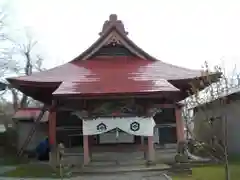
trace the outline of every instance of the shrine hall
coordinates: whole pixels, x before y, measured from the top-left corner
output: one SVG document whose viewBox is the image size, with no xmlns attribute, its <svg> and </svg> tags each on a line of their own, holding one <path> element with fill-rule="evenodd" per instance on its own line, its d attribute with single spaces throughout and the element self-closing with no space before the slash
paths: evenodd
<svg viewBox="0 0 240 180">
<path fill-rule="evenodd" d="M 49 116 L 47 124 L 47 130 L 51 147 L 56 147 L 58 143 L 63 143 L 66 148 L 70 148 L 79 147 L 79 152 L 81 151 L 83 155 L 83 163 L 86 165 L 94 161 L 93 153 L 102 152 L 127 152 L 131 153 L 135 151 L 143 152 L 145 160 L 155 162 L 156 148 L 166 148 L 172 145 L 176 148 L 177 143 L 185 140 L 184 131 L 184 123 L 181 117 L 181 107 L 178 102 L 188 96 L 188 91 L 191 87 L 190 82 L 203 76 L 202 71 L 189 69 L 173 65 L 157 59 L 150 55 L 138 46 L 130 39 L 122 21 L 117 18 L 117 15 L 113 14 L 104 23 L 97 40 L 87 49 L 74 59 L 67 63 L 51 69 L 40 72 L 36 72 L 29 76 L 22 76 L 14 78 L 8 78 L 9 83 L 14 87 L 28 96 L 45 104 L 48 108 L 49 112 Z M 214 79 L 218 78 L 216 74 L 209 76 Z M 66 47 L 71 49 L 71 44 Z M 86 34 L 86 36 L 91 36 L 91 34 Z"/>
</svg>

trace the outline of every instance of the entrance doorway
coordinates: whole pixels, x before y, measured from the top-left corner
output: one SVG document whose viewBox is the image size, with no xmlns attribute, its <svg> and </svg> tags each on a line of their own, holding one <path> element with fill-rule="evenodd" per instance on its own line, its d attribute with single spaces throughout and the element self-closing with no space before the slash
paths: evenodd
<svg viewBox="0 0 240 180">
<path fill-rule="evenodd" d="M 57 128 L 56 126 L 57 133 L 56 131 L 57 139 L 57 143 L 63 143 L 66 148 L 81 147 L 83 147 L 83 143 L 82 126 L 82 120 L 77 117 L 74 114 L 73 116 L 71 111 L 58 111 L 57 114 Z"/>
<path fill-rule="evenodd" d="M 155 136 L 154 140 L 156 144 L 158 144 L 164 146 L 170 144 L 176 144 L 177 142 L 176 123 L 175 113 L 175 109 L 173 108 L 163 108 L 161 112 L 157 113 L 154 117 L 155 123 L 156 123 L 154 136 Z"/>
<path fill-rule="evenodd" d="M 79 146 L 82 147 L 83 145 L 83 136 L 81 132 L 81 129 L 71 129 L 64 127 L 60 128 L 62 129 L 58 128 L 57 131 L 57 142 L 59 143 L 63 143 L 66 148 L 79 147 Z"/>
<path fill-rule="evenodd" d="M 159 144 L 162 145 L 169 144 L 173 144 L 177 143 L 177 140 L 176 127 L 160 127 L 158 133 L 159 131 Z"/>
</svg>

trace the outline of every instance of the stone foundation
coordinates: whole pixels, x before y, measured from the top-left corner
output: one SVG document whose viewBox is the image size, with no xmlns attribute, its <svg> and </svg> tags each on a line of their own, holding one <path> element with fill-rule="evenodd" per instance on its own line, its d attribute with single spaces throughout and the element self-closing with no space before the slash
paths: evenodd
<svg viewBox="0 0 240 180">
<path fill-rule="evenodd" d="M 91 160 L 89 165 L 92 166 L 105 166 L 126 165 L 140 165 L 138 164 L 144 165 L 148 164 L 149 165 L 153 165 L 160 162 L 174 162 L 174 160 L 176 153 L 176 149 L 162 150 L 156 149 L 155 158 L 155 162 L 149 161 L 148 162 L 144 156 L 144 152 L 143 151 L 131 152 L 92 152 L 91 155 Z M 76 153 L 76 149 L 72 149 L 72 153 L 71 151 L 70 153 L 71 149 L 68 149 L 67 152 L 64 157 L 64 164 L 81 166 L 82 165 L 84 160 L 83 153 L 81 153 L 79 149 L 79 151 L 80 153 Z"/>
</svg>

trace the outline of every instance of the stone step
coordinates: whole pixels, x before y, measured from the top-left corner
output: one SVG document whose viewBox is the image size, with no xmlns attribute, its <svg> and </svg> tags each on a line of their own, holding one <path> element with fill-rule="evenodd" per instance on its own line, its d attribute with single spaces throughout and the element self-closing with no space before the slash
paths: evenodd
<svg viewBox="0 0 240 180">
<path fill-rule="evenodd" d="M 91 161 L 92 162 L 88 165 L 91 166 L 109 166 L 109 165 L 113 166 L 117 166 L 121 165 L 119 166 L 123 165 L 121 166 L 134 165 L 144 165 L 146 164 L 146 160 L 142 159 L 140 160 L 136 160 L 120 161 L 115 160 L 105 161 L 107 160 L 103 161 L 93 161 L 95 160 Z"/>
<path fill-rule="evenodd" d="M 112 174 L 119 173 L 136 172 L 154 171 L 159 171 L 157 172 L 163 171 L 167 171 L 171 167 L 165 164 L 156 164 L 158 165 L 148 166 L 144 165 L 120 166 L 122 165 L 114 166 L 108 166 L 100 167 L 94 166 L 76 167 L 70 171 L 74 174 Z"/>
</svg>

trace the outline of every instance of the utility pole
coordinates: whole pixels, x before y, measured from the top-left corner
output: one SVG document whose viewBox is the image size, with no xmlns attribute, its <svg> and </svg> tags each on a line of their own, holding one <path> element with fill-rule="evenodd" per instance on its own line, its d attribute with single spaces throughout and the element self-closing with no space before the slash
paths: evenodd
<svg viewBox="0 0 240 180">
<path fill-rule="evenodd" d="M 224 122 L 224 127 L 223 125 L 224 129 L 224 156 L 225 160 L 224 158 L 225 164 L 225 178 L 226 180 L 230 180 L 229 166 L 228 157 L 228 128 L 227 124 L 228 126 L 227 122 L 228 124 L 227 120 L 227 116 L 225 114 L 223 118 Z"/>
</svg>

